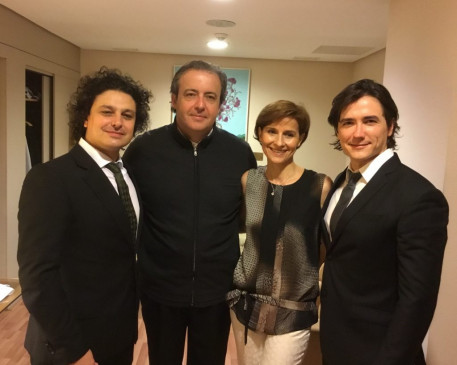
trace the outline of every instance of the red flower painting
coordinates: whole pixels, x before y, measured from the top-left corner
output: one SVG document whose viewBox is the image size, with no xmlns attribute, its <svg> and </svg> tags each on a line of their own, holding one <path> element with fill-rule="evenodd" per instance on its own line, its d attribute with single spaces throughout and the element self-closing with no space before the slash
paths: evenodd
<svg viewBox="0 0 457 365">
<path fill-rule="evenodd" d="M 238 97 L 239 92 L 235 86 L 237 82 L 236 78 L 232 77 L 227 79 L 227 85 L 226 98 L 224 102 L 221 106 L 221 110 L 216 121 L 218 123 L 222 122 L 227 123 L 233 116 L 235 112 L 239 109 L 241 105 L 241 101 Z"/>
</svg>

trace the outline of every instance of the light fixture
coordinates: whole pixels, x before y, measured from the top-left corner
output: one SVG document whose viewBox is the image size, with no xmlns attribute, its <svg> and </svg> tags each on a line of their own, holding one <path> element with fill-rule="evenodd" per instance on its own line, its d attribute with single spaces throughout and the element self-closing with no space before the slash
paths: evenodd
<svg viewBox="0 0 457 365">
<path fill-rule="evenodd" d="M 234 22 L 229 20 L 215 19 L 211 19 L 206 21 L 206 24 L 211 26 L 218 27 L 233 27 L 237 24 Z"/>
<path fill-rule="evenodd" d="M 216 39 L 212 40 L 207 43 L 207 46 L 212 49 L 219 50 L 221 50 L 227 48 L 228 44 L 226 40 L 226 39 L 228 35 L 225 33 L 216 33 L 215 35 Z"/>
</svg>

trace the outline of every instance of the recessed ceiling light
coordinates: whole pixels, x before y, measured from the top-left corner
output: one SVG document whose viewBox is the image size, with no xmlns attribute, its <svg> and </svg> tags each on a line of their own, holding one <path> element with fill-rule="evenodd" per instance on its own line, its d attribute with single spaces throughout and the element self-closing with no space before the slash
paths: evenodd
<svg viewBox="0 0 457 365">
<path fill-rule="evenodd" d="M 219 50 L 227 48 L 228 44 L 226 40 L 226 39 L 228 35 L 224 33 L 216 33 L 215 35 L 216 39 L 212 40 L 207 43 L 207 46 L 212 49 Z"/>
</svg>

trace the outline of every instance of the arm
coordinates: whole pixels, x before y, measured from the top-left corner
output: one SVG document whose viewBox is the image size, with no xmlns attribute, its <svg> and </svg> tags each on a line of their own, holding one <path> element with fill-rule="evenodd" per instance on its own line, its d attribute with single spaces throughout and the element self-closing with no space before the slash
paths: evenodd
<svg viewBox="0 0 457 365">
<path fill-rule="evenodd" d="M 398 223 L 397 233 L 398 301 L 383 344 L 374 365 L 391 365 L 412 364 L 421 347 L 422 342 L 429 327 L 435 309 L 440 281 L 445 244 L 447 239 L 448 207 L 446 200 L 440 191 L 434 189 L 427 192 L 404 210 Z"/>
<path fill-rule="evenodd" d="M 84 343 L 83 335 L 75 319 L 67 298 L 60 273 L 63 247 L 68 240 L 68 225 L 72 218 L 68 198 L 65 193 L 63 185 L 56 173 L 51 172 L 45 164 L 31 170 L 26 177 L 20 197 L 18 218 L 19 224 L 19 238 L 18 251 L 19 275 L 24 303 L 31 314 L 36 320 L 45 333 L 50 345 L 55 349 L 64 349 L 66 357 L 69 363 L 82 357 L 89 349 Z"/>
<path fill-rule="evenodd" d="M 332 187 L 333 183 L 333 181 L 327 176 L 325 176 L 322 189 L 321 198 L 321 208 L 322 208 L 327 197 Z M 324 262 L 326 253 L 326 247 L 324 241 L 323 235 L 321 233 L 320 238 L 320 251 L 319 267 L 321 267 Z M 323 220 L 324 218 L 322 217 L 322 224 L 321 222 L 322 229 L 326 229 L 326 226 L 324 221 Z"/>
<path fill-rule="evenodd" d="M 240 210 L 240 233 L 245 233 L 246 231 L 246 222 L 245 224 L 246 216 L 246 210 L 245 201 L 246 187 L 248 171 L 247 171 L 242 175 L 241 179 L 242 193 L 242 200 Z"/>
<path fill-rule="evenodd" d="M 327 197 L 327 196 L 331 189 L 333 184 L 333 182 L 330 177 L 326 176 L 325 177 L 323 183 L 322 191 L 321 196 L 321 208 L 322 208 Z"/>
</svg>

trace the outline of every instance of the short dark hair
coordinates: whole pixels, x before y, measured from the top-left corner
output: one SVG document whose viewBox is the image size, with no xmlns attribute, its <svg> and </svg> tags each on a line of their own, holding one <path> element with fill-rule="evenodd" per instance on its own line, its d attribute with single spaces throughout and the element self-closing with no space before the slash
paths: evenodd
<svg viewBox="0 0 457 365">
<path fill-rule="evenodd" d="M 390 148 L 395 149 L 397 145 L 394 137 L 399 133 L 400 127 L 398 124 L 399 115 L 397 107 L 389 92 L 386 87 L 369 79 L 362 79 L 348 86 L 339 93 L 333 100 L 331 110 L 328 117 L 328 123 L 334 128 L 335 136 L 337 135 L 339 120 L 340 122 L 341 113 L 346 107 L 365 96 L 370 96 L 376 98 L 380 103 L 383 110 L 383 114 L 389 128 L 393 125 L 393 134 L 387 138 L 387 147 Z M 342 150 L 342 148 L 339 139 L 332 143 L 335 149 Z"/>
<path fill-rule="evenodd" d="M 184 73 L 190 70 L 200 70 L 209 72 L 218 76 L 220 81 L 221 87 L 220 99 L 219 100 L 221 106 L 224 102 L 226 97 L 227 81 L 227 77 L 225 73 L 217 66 L 201 60 L 193 60 L 181 66 L 175 74 L 172 81 L 170 88 L 170 93 L 177 96 L 179 91 L 179 83 L 180 79 Z M 172 106 L 172 111 L 175 112 L 176 111 Z"/>
<path fill-rule="evenodd" d="M 67 107 L 69 118 L 70 136 L 76 141 L 85 136 L 86 130 L 84 124 L 88 117 L 93 104 L 96 97 L 108 90 L 115 90 L 123 92 L 131 96 L 135 102 L 136 106 L 136 113 L 134 131 L 135 135 L 147 129 L 149 120 L 149 99 L 152 98 L 152 93 L 141 85 L 138 81 L 133 80 L 130 76 L 122 74 L 118 69 L 109 69 L 104 66 L 96 72 L 85 76 L 80 79 L 76 92 L 72 95 Z"/>
<path fill-rule="evenodd" d="M 304 107 L 296 104 L 294 102 L 286 100 L 278 100 L 267 105 L 262 109 L 257 118 L 254 133 L 254 138 L 259 141 L 259 130 L 261 130 L 265 127 L 274 122 L 279 121 L 287 117 L 291 118 L 296 120 L 298 124 L 300 137 L 304 134 L 304 139 L 300 141 L 300 146 L 307 138 L 310 127 L 310 118 L 308 113 Z"/>
</svg>

